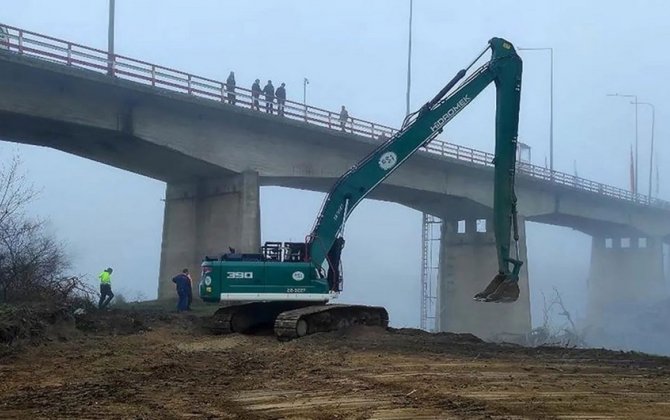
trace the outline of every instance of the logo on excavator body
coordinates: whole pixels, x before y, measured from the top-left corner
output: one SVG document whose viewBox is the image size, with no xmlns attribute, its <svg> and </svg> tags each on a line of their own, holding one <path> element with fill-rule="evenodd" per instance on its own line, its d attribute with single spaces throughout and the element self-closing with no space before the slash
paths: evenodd
<svg viewBox="0 0 670 420">
<path fill-rule="evenodd" d="M 460 99 L 456 105 L 451 108 L 434 123 L 430 128 L 432 133 L 440 129 L 447 123 L 459 112 L 472 100 L 466 95 L 461 99 Z"/>
<path fill-rule="evenodd" d="M 297 281 L 301 281 L 304 280 L 305 276 L 303 272 L 297 271 L 295 272 L 293 272 L 292 276 L 293 280 Z"/>
<path fill-rule="evenodd" d="M 397 155 L 393 152 L 386 152 L 381 156 L 378 163 L 379 163 L 380 168 L 384 170 L 384 171 L 388 171 L 389 170 L 395 166 L 397 162 Z"/>
</svg>

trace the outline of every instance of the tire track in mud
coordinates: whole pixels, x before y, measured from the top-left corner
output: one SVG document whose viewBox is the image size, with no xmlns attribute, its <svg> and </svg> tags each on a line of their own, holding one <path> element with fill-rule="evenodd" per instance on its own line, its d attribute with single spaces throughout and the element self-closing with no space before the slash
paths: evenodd
<svg viewBox="0 0 670 420">
<path fill-rule="evenodd" d="M 310 347 L 304 348 L 300 345 L 282 344 L 272 340 L 268 341 L 269 346 L 260 346 L 256 343 L 241 343 L 252 339 L 230 336 L 240 345 L 231 352 L 231 348 L 220 338 L 208 343 L 201 341 L 187 347 L 194 353 L 207 354 L 209 358 L 227 358 L 236 374 L 246 375 L 263 373 L 264 378 L 257 378 L 256 383 L 238 383 L 231 399 L 242 409 L 258 418 L 307 418 L 312 419 L 357 418 L 365 419 L 372 418 L 445 418 L 445 410 L 415 407 L 401 391 L 382 392 L 373 385 L 342 374 L 346 360 L 339 355 Z M 239 357 L 238 352 L 245 355 L 242 360 L 234 361 Z M 260 370 L 249 368 L 260 363 Z"/>
<path fill-rule="evenodd" d="M 374 374 L 370 373 L 354 375 L 356 378 L 371 385 L 376 389 L 385 389 L 391 392 L 401 393 L 406 396 L 409 401 L 408 405 L 419 407 L 424 409 L 429 407 L 441 410 L 443 414 L 450 414 L 458 418 L 467 417 L 498 419 L 519 419 L 528 418 L 526 410 L 514 410 L 507 406 L 498 404 L 486 398 L 477 398 L 447 391 L 432 383 L 424 381 L 403 381 L 402 377 L 425 377 L 425 372 L 420 371 L 401 372 Z M 543 418 L 554 418 L 544 413 Z"/>
<path fill-rule="evenodd" d="M 356 382 L 347 377 L 346 380 L 335 380 L 330 383 L 330 388 L 321 387 L 313 390 L 303 389 L 286 390 L 286 384 L 277 383 L 279 390 L 261 390 L 243 391 L 237 394 L 234 400 L 250 411 L 265 415 L 269 418 L 351 418 L 376 418 L 380 419 L 409 418 L 446 418 L 444 410 L 427 407 L 417 407 L 401 392 L 376 389 L 372 387 L 365 389 L 365 384 Z"/>
<path fill-rule="evenodd" d="M 276 350 L 267 355 L 262 350 L 258 357 L 268 360 L 285 360 L 268 367 L 280 374 L 262 390 L 244 390 L 239 392 L 234 399 L 249 410 L 271 417 L 307 416 L 313 419 L 315 414 L 328 418 L 376 418 L 383 419 L 406 418 L 459 418 L 463 416 L 479 416 L 498 417 L 502 411 L 489 408 L 484 402 L 451 394 L 424 393 L 420 396 L 414 395 L 411 389 L 376 380 L 372 376 L 357 373 L 364 366 L 355 366 L 342 354 L 302 345 L 298 342 L 285 345 L 279 357 Z M 298 366 L 285 361 L 291 358 L 302 360 Z M 510 418 L 509 412 L 503 410 L 504 417 Z M 373 356 L 377 363 L 385 361 Z M 374 369 L 374 365 L 367 368 Z"/>
<path fill-rule="evenodd" d="M 330 375 L 342 377 L 361 388 L 370 390 L 375 395 L 390 395 L 395 397 L 394 404 L 376 407 L 371 418 L 418 418 L 423 415 L 427 418 L 460 418 L 465 417 L 508 418 L 524 418 L 514 416 L 514 411 L 484 399 L 466 397 L 455 392 L 451 392 L 430 383 L 425 387 L 425 377 L 429 374 L 437 374 L 433 370 L 436 365 L 444 364 L 444 360 L 437 361 L 425 358 L 415 352 L 420 349 L 414 346 L 415 353 L 408 354 L 406 349 L 400 350 L 382 340 L 374 340 L 381 334 L 385 340 L 390 337 L 386 331 L 368 329 L 359 336 L 359 332 L 353 331 L 353 340 L 348 336 L 343 340 L 334 339 L 331 335 L 319 341 L 320 352 L 339 354 L 340 358 L 338 365 L 329 364 L 321 367 Z M 308 351 L 314 351 L 311 344 L 306 340 L 302 342 L 295 342 L 294 347 L 304 347 Z M 359 338 L 366 339 L 366 333 L 370 333 L 370 343 L 359 342 Z M 468 336 L 463 336 L 464 343 L 470 345 L 472 339 Z M 397 381 L 401 376 L 412 377 L 410 381 Z M 444 355 L 428 353 L 442 360 Z M 404 410 L 396 417 L 397 410 Z M 461 366 L 463 361 L 457 361 Z M 404 345 L 413 344 L 405 342 Z"/>
<path fill-rule="evenodd" d="M 391 369 L 377 366 L 362 371 L 353 367 L 351 375 L 376 387 L 406 392 L 417 400 L 417 405 L 424 407 L 437 406 L 457 415 L 514 418 L 555 418 L 576 416 L 588 418 L 621 416 L 623 412 L 632 417 L 643 410 L 651 416 L 663 417 L 664 409 L 662 405 L 670 396 L 670 389 L 667 382 L 649 382 L 648 375 L 616 372 L 603 372 L 600 368 L 596 374 L 587 374 L 591 366 L 569 369 L 562 372 L 555 371 L 552 366 L 520 366 L 512 364 L 487 362 L 484 366 L 466 361 L 441 363 L 428 359 L 422 361 L 420 356 L 413 355 L 411 359 L 398 358 Z M 617 388 L 622 381 L 637 391 L 620 392 L 617 396 L 606 388 L 607 384 L 614 384 Z M 540 373 L 528 374 L 527 368 Z M 619 410 L 611 410 L 616 405 L 621 406 Z M 364 355 L 359 353 L 356 357 L 361 359 Z M 353 364 L 361 366 L 361 362 Z"/>
</svg>

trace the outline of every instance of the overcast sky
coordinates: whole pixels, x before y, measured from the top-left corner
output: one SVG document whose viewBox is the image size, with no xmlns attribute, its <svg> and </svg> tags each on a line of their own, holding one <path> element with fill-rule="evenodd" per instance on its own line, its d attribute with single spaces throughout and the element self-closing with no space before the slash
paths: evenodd
<svg viewBox="0 0 670 420">
<path fill-rule="evenodd" d="M 555 169 L 597 180 L 627 189 L 630 146 L 634 139 L 634 108 L 626 99 L 607 97 L 607 93 L 629 93 L 656 105 L 656 138 L 661 171 L 661 197 L 670 198 L 668 158 L 670 75 L 670 60 L 666 51 L 670 31 L 667 1 L 564 1 L 520 0 L 498 1 L 471 0 L 466 2 L 418 0 L 414 2 L 414 40 L 411 101 L 413 110 L 435 94 L 461 67 L 469 63 L 492 36 L 501 36 L 522 47 L 552 47 L 554 51 L 554 79 Z M 250 1 L 116 0 L 116 53 L 222 80 L 234 69 L 238 85 L 249 87 L 255 78 L 286 82 L 289 99 L 302 100 L 302 77 L 310 78 L 307 96 L 309 104 L 335 110 L 344 104 L 352 116 L 399 127 L 405 112 L 408 1 Z M 51 150 L 2 142 L 0 148 L 3 162 L 13 153 L 21 155 L 31 180 L 44 191 L 32 211 L 51 220 L 51 229 L 68 244 L 76 271 L 94 276 L 107 265 L 115 267 L 115 290 L 155 298 L 163 213 L 164 183 Z M 347 227 L 347 247 L 345 251 L 345 300 L 386 305 L 395 325 L 419 325 L 420 213 L 397 205 L 367 201 L 355 211 Z M 590 237 L 568 229 L 531 224 L 527 228 L 534 323 L 541 321 L 541 292 L 558 286 L 572 311 L 583 315 L 590 250 Z M 103 49 L 107 46 L 107 0 L 1 0 L 0 22 Z M 549 153 L 549 57 L 547 52 L 522 52 L 524 67 L 520 139 L 531 146 L 534 164 L 543 164 Z M 311 226 L 322 199 L 322 194 L 265 187 L 262 191 L 262 226 L 264 239 L 285 240 L 303 238 Z M 446 128 L 450 141 L 488 151 L 493 151 L 493 89 L 488 90 Z M 646 192 L 649 163 L 650 112 L 640 107 L 639 119 L 640 187 Z M 289 201 L 302 203 L 290 219 L 275 217 L 276 211 Z"/>
</svg>

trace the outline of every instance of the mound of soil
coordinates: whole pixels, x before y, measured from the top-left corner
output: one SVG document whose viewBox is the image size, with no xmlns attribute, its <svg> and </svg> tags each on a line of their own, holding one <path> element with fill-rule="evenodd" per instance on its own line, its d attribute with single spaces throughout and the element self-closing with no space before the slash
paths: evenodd
<svg viewBox="0 0 670 420">
<path fill-rule="evenodd" d="M 397 329 L 393 328 L 389 328 L 389 331 L 396 334 L 417 337 L 428 338 L 433 339 L 437 337 L 447 340 L 453 343 L 471 344 L 476 343 L 484 343 L 484 340 L 470 333 L 458 333 L 444 332 L 434 333 L 412 328 L 401 328 Z"/>
<path fill-rule="evenodd" d="M 179 329 L 196 333 L 200 332 L 201 319 L 193 315 L 170 313 L 157 310 L 138 310 L 116 309 L 101 311 L 91 307 L 86 310 L 63 305 L 31 304 L 0 305 L 0 357 L 14 352 L 23 345 L 38 345 L 55 341 L 65 341 L 85 335 L 121 336 L 149 332 L 154 326 L 168 326 L 173 329 Z"/>
<path fill-rule="evenodd" d="M 141 332 L 151 329 L 145 323 L 141 314 L 120 310 L 112 310 L 108 311 L 93 311 L 81 314 L 76 316 L 76 328 L 83 332 L 100 334 L 121 335 L 127 335 Z"/>
<path fill-rule="evenodd" d="M 104 311 L 98 311 L 96 310 L 81 314 L 76 316 L 76 325 L 77 329 L 86 333 L 113 335 L 125 335 L 141 333 L 152 330 L 153 327 L 164 325 L 168 325 L 174 328 L 189 330 L 197 330 L 201 323 L 201 319 L 194 315 L 172 313 L 158 310 L 114 309 Z"/>
<path fill-rule="evenodd" d="M 74 317 L 67 307 L 44 305 L 0 305 L 0 354 L 7 353 L 13 347 L 20 343 L 25 342 L 36 344 L 54 340 L 66 340 L 74 330 Z"/>
</svg>

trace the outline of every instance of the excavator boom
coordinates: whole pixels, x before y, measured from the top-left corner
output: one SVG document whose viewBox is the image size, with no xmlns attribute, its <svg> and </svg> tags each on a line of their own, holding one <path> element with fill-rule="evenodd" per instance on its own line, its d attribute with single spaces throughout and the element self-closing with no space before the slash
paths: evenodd
<svg viewBox="0 0 670 420">
<path fill-rule="evenodd" d="M 329 261 L 328 256 L 343 230 L 345 222 L 353 210 L 363 199 L 419 149 L 438 135 L 446 125 L 493 81 L 497 89 L 496 110 L 496 135 L 494 181 L 493 222 L 496 241 L 499 272 L 483 294 L 477 294 L 476 299 L 486 301 L 514 301 L 518 296 L 518 275 L 522 263 L 517 258 L 510 258 L 510 239 L 514 231 L 514 239 L 518 240 L 514 186 L 522 65 L 521 60 L 510 43 L 500 38 L 494 38 L 489 41 L 489 45 L 468 68 L 472 66 L 489 48 L 492 53 L 491 60 L 480 68 L 454 89 L 455 85 L 465 76 L 467 69 L 462 70 L 429 102 L 416 113 L 408 117 L 399 132 L 346 172 L 334 185 L 325 200 L 312 231 L 307 240 L 307 257 L 316 267 L 321 268 L 327 260 L 331 266 L 339 262 Z"/>
</svg>

